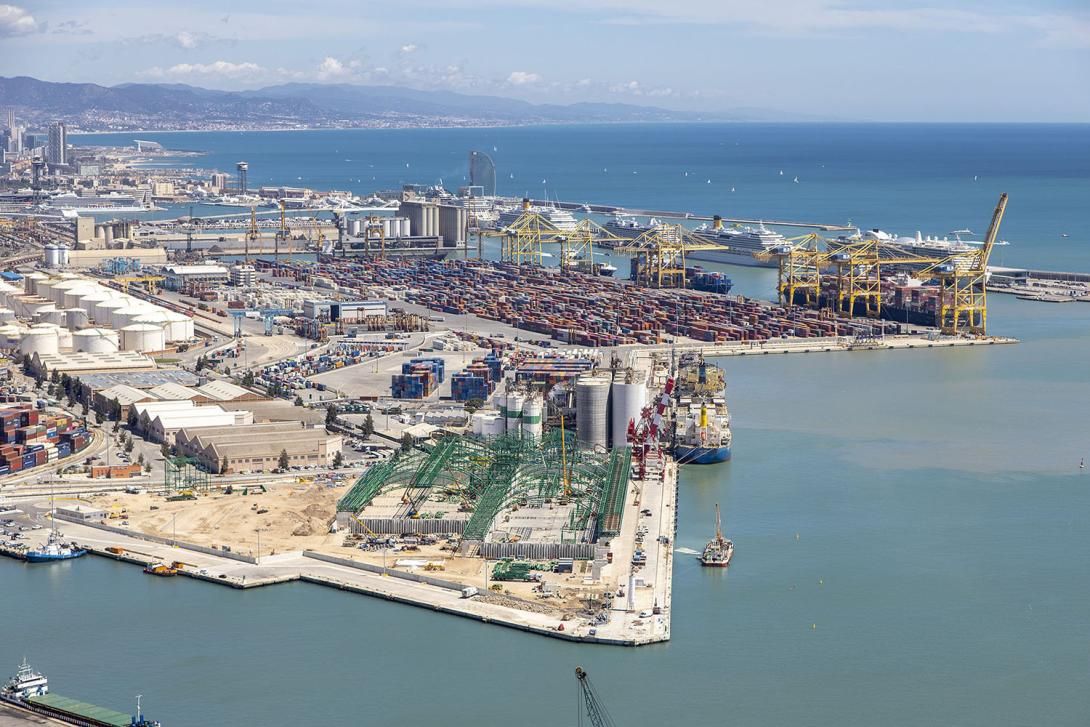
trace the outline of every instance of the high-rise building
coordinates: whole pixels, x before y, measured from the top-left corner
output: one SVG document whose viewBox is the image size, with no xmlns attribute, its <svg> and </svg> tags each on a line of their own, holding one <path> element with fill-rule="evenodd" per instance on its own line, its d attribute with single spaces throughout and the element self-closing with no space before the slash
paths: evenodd
<svg viewBox="0 0 1090 727">
<path fill-rule="evenodd" d="M 66 127 L 63 122 L 54 122 L 50 124 L 48 131 L 48 143 L 46 149 L 46 161 L 51 164 L 58 165 L 62 165 L 67 164 L 67 136 Z"/>
<path fill-rule="evenodd" d="M 6 116 L 6 129 L 15 129 L 15 113 L 13 108 L 8 108 Z"/>
<path fill-rule="evenodd" d="M 471 151 L 469 159 L 469 169 L 470 185 L 482 187 L 484 196 L 491 197 L 496 196 L 496 173 L 494 161 L 484 152 L 476 151 Z"/>
<path fill-rule="evenodd" d="M 227 187 L 227 174 L 216 172 L 211 175 L 210 186 L 215 189 L 221 191 Z"/>
</svg>

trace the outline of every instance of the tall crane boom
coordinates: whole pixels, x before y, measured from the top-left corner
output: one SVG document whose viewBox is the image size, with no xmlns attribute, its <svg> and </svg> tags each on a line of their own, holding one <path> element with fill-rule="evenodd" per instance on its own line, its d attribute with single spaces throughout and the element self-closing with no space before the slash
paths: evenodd
<svg viewBox="0 0 1090 727">
<path fill-rule="evenodd" d="M 999 200 L 995 209 L 986 235 L 984 241 L 978 261 L 979 270 L 985 273 L 990 256 L 993 247 L 997 239 L 1000 225 L 1004 215 L 1008 200 L 1008 196 L 1005 192 L 1000 195 Z"/>
<path fill-rule="evenodd" d="M 582 708 L 579 712 L 579 723 L 580 727 L 584 724 L 584 715 L 588 720 L 589 727 L 615 727 L 615 723 L 604 706 L 598 699 L 589 680 L 587 673 L 580 667 L 576 667 L 576 675 L 580 689 Z"/>
</svg>

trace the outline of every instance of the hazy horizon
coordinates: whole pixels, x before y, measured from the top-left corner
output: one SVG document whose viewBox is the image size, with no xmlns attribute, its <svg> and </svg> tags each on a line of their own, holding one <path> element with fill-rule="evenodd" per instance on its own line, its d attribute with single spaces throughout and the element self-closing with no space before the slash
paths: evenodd
<svg viewBox="0 0 1090 727">
<path fill-rule="evenodd" d="M 384 85 L 516 98 L 536 103 L 617 102 L 687 111 L 720 112 L 751 108 L 810 118 L 877 121 L 943 121 L 1090 122 L 1090 8 L 1072 0 L 1043 0 L 1030 9 L 1016 3 L 957 0 L 934 7 L 905 7 L 889 0 L 836 3 L 829 0 L 786 0 L 757 5 L 739 0 L 697 0 L 672 4 L 642 0 L 585 0 L 577 4 L 536 0 L 405 0 L 396 4 L 332 0 L 319 8 L 252 2 L 233 3 L 230 10 L 206 0 L 195 0 L 184 7 L 146 6 L 126 0 L 93 0 L 77 6 L 48 0 L 0 6 L 0 75 L 111 86 L 126 83 L 181 83 L 210 89 L 243 90 L 291 82 Z"/>
</svg>

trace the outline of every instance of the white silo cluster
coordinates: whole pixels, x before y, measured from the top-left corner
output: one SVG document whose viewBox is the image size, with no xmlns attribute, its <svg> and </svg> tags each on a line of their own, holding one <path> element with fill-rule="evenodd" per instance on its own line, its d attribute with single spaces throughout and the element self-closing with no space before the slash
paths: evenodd
<svg viewBox="0 0 1090 727">
<path fill-rule="evenodd" d="M 50 243 L 45 246 L 43 259 L 45 267 L 50 268 L 63 268 L 68 266 L 70 261 L 70 248 L 63 244 Z"/>
<path fill-rule="evenodd" d="M 481 410 L 474 413 L 471 418 L 471 430 L 473 434 L 488 439 L 498 437 L 504 435 L 506 430 L 506 421 L 504 415 L 498 411 L 490 410 Z"/>
<path fill-rule="evenodd" d="M 576 414 L 576 429 L 578 442 L 586 447 L 608 448 L 610 444 L 609 432 L 610 428 L 610 406 L 612 379 L 609 375 L 588 374 L 579 377 L 575 384 Z"/>
<path fill-rule="evenodd" d="M 612 447 L 619 448 L 629 446 L 627 435 L 630 422 L 639 420 L 648 398 L 648 390 L 643 375 L 631 370 L 615 371 L 612 387 L 611 413 Z"/>
<path fill-rule="evenodd" d="M 183 314 L 140 299 L 87 278 L 69 273 L 52 275 L 36 272 L 25 275 L 23 288 L 0 281 L 0 347 L 26 354 L 54 354 L 66 351 L 106 353 L 119 351 L 156 352 L 165 350 L 172 343 L 191 340 L 194 336 L 193 320 Z M 34 323 L 26 327 L 20 320 Z"/>
</svg>

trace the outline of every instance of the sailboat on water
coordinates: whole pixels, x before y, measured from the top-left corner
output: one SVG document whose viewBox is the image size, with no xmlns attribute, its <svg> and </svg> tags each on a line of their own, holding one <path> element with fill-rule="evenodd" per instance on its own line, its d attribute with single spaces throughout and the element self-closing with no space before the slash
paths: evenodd
<svg viewBox="0 0 1090 727">
<path fill-rule="evenodd" d="M 702 565 L 706 567 L 727 567 L 730 563 L 734 548 L 732 541 L 723 537 L 721 527 L 721 518 L 718 502 L 715 507 L 716 513 L 716 533 L 715 538 L 709 541 L 700 557 Z"/>
</svg>

